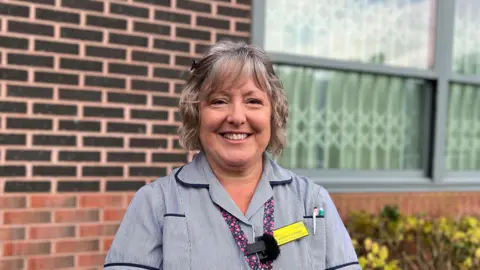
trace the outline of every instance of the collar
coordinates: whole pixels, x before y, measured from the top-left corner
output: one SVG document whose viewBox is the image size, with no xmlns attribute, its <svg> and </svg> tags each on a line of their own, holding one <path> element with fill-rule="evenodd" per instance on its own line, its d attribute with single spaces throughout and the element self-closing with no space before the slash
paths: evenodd
<svg viewBox="0 0 480 270">
<path fill-rule="evenodd" d="M 192 161 L 179 168 L 175 174 L 176 181 L 185 186 L 195 188 L 209 188 L 211 184 L 217 183 L 218 181 L 211 168 L 207 160 L 203 151 L 201 151 L 194 157 Z M 271 186 L 290 184 L 292 182 L 292 178 L 291 174 L 280 166 L 265 153 L 263 155 L 263 167 L 262 180 L 265 180 L 269 182 Z"/>
</svg>

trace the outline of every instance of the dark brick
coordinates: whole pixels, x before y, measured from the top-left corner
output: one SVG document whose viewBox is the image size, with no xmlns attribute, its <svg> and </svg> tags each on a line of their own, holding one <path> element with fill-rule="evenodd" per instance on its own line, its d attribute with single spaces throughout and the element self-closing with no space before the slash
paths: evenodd
<svg viewBox="0 0 480 270">
<path fill-rule="evenodd" d="M 236 2 L 239 4 L 249 5 L 250 6 L 251 4 L 251 0 L 237 0 Z"/>
<path fill-rule="evenodd" d="M 136 191 L 146 184 L 145 181 L 107 181 L 106 186 L 106 191 Z"/>
<path fill-rule="evenodd" d="M 104 7 L 103 2 L 97 1 L 84 0 L 80 1 L 76 0 L 62 0 L 61 2 L 61 6 L 63 7 L 67 7 L 72 8 L 85 10 L 102 12 L 104 11 Z"/>
<path fill-rule="evenodd" d="M 8 48 L 21 49 L 28 49 L 28 45 L 29 41 L 28 40 L 23 38 L 9 37 L 1 35 L 0 36 L 0 47 Z"/>
<path fill-rule="evenodd" d="M 80 15 L 75 13 L 67 12 L 63 12 L 51 10 L 49 9 L 37 8 L 36 11 L 36 18 L 45 20 L 61 22 L 72 23 L 79 24 L 80 22 Z"/>
<path fill-rule="evenodd" d="M 165 176 L 166 174 L 166 168 L 158 167 L 129 167 L 129 175 L 133 177 L 138 176 L 154 176 L 158 177 Z"/>
<path fill-rule="evenodd" d="M 0 14 L 5 15 L 23 17 L 27 17 L 28 19 L 30 12 L 30 10 L 28 6 L 24 6 L 14 5 L 10 4 L 0 3 Z"/>
<path fill-rule="evenodd" d="M 185 78 L 187 74 L 185 71 L 172 69 L 162 68 L 155 68 L 154 71 L 154 76 L 157 77 L 163 78 L 180 79 L 185 79 L 184 76 Z"/>
<path fill-rule="evenodd" d="M 108 102 L 117 103 L 136 104 L 146 104 L 147 102 L 147 96 L 143 95 L 127 94 L 115 93 L 109 92 L 108 95 Z"/>
<path fill-rule="evenodd" d="M 8 21 L 8 31 L 11 32 L 15 32 L 28 34 L 46 36 L 54 36 L 54 27 L 50 25 L 41 24 L 37 23 L 27 23 L 25 22 L 11 21 L 12 20 Z"/>
<path fill-rule="evenodd" d="M 7 88 L 7 95 L 10 96 L 20 97 L 37 98 L 44 98 L 49 99 L 53 98 L 53 88 L 37 87 L 24 86 L 14 85 L 8 85 Z"/>
<path fill-rule="evenodd" d="M 146 47 L 148 46 L 148 38 L 144 37 L 129 35 L 111 33 L 109 35 L 109 43 L 116 44 Z"/>
<path fill-rule="evenodd" d="M 155 10 L 155 18 L 156 20 L 174 22 L 181 23 L 190 24 L 191 20 L 191 16 L 186 14 L 172 12 L 168 12 L 159 10 Z"/>
<path fill-rule="evenodd" d="M 210 45 L 196 44 L 195 45 L 195 53 L 198 54 L 203 54 L 207 53 L 211 46 Z"/>
<path fill-rule="evenodd" d="M 8 64 L 19 65 L 32 66 L 45 67 L 49 67 L 53 68 L 54 62 L 54 60 L 52 56 L 40 56 L 21 54 L 13 53 L 9 53 L 8 56 Z"/>
<path fill-rule="evenodd" d="M 134 31 L 162 35 L 170 36 L 170 26 L 147 23 L 139 22 L 134 22 Z"/>
<path fill-rule="evenodd" d="M 57 53 L 74 54 L 79 54 L 79 45 L 77 44 L 73 44 L 61 42 L 46 41 L 40 40 L 35 40 L 35 50 L 38 51 L 53 52 Z"/>
<path fill-rule="evenodd" d="M 217 9 L 217 14 L 231 17 L 248 18 L 250 17 L 250 11 L 248 10 L 235 8 L 222 6 L 218 6 Z"/>
<path fill-rule="evenodd" d="M 111 132 L 128 133 L 146 133 L 146 126 L 143 124 L 139 124 L 119 123 L 108 123 L 107 128 L 107 132 Z"/>
<path fill-rule="evenodd" d="M 191 67 L 193 59 L 194 60 L 198 61 L 199 59 L 196 57 L 189 57 L 179 56 L 175 56 L 175 64 L 179 66 L 184 66 Z"/>
<path fill-rule="evenodd" d="M 26 170 L 25 166 L 13 165 L 8 165 L 4 166 L 0 165 L 0 177 L 8 177 L 25 176 L 26 174 Z"/>
<path fill-rule="evenodd" d="M 126 50 L 124 49 L 120 49 L 108 47 L 95 46 L 91 46 L 87 45 L 86 48 L 86 55 L 89 56 L 117 59 L 126 59 Z"/>
<path fill-rule="evenodd" d="M 229 30 L 230 28 L 230 23 L 228 20 L 216 19 L 206 17 L 198 16 L 196 18 L 197 22 L 195 23 L 200 26 L 204 26 L 218 29 L 222 29 Z"/>
<path fill-rule="evenodd" d="M 129 147 L 132 148 L 167 148 L 167 140 L 165 139 L 158 139 L 140 138 L 131 138 L 129 143 Z"/>
<path fill-rule="evenodd" d="M 115 118 L 124 118 L 124 110 L 121 108 L 113 108 L 99 107 L 85 106 L 83 110 L 83 115 L 86 117 L 96 117 Z"/>
<path fill-rule="evenodd" d="M 125 88 L 125 79 L 112 78 L 101 76 L 86 76 L 85 79 L 85 85 L 90 86 L 96 86 L 110 88 Z"/>
<path fill-rule="evenodd" d="M 74 166 L 33 166 L 33 175 L 36 176 L 76 176 L 76 167 Z"/>
<path fill-rule="evenodd" d="M 182 93 L 185 86 L 183 85 L 185 84 L 176 84 L 175 83 L 174 88 L 175 93 Z"/>
<path fill-rule="evenodd" d="M 87 101 L 101 101 L 102 95 L 102 93 L 97 91 L 85 90 L 64 89 L 59 89 L 59 98 L 62 99 L 66 100 Z"/>
<path fill-rule="evenodd" d="M 166 111 L 160 111 L 144 110 L 140 110 L 132 109 L 130 115 L 132 119 L 143 119 L 162 120 L 168 120 L 168 112 Z"/>
<path fill-rule="evenodd" d="M 146 159 L 145 153 L 122 152 L 110 152 L 108 153 L 107 154 L 107 161 L 110 162 L 145 162 L 145 157 Z"/>
<path fill-rule="evenodd" d="M 0 80 L 4 80 L 21 81 L 26 81 L 28 77 L 28 75 L 27 71 L 14 69 L 0 68 Z"/>
<path fill-rule="evenodd" d="M 26 143 L 26 135 L 24 134 L 0 134 L 0 145 L 25 145 Z"/>
<path fill-rule="evenodd" d="M 133 51 L 132 54 L 132 60 L 137 61 L 147 62 L 154 63 L 161 63 L 168 64 L 169 62 L 169 55 L 167 54 L 152 53 L 139 51 Z"/>
<path fill-rule="evenodd" d="M 149 81 L 143 80 L 137 80 L 133 79 L 131 83 L 131 88 L 133 89 L 142 90 L 146 90 L 162 92 L 169 92 L 169 84 L 164 82 Z"/>
<path fill-rule="evenodd" d="M 87 15 L 86 25 L 96 26 L 115 29 L 119 29 L 126 30 L 127 28 L 127 21 L 123 19 L 118 19 L 110 18 L 102 16 Z"/>
<path fill-rule="evenodd" d="M 29 150 L 7 150 L 6 155 L 6 160 L 11 160 L 30 161 L 50 161 L 51 159 L 51 151 Z"/>
<path fill-rule="evenodd" d="M 52 130 L 53 124 L 52 125 L 52 120 L 48 119 L 43 119 L 15 118 L 7 118 L 7 128 L 14 129 L 24 129 L 45 130 Z"/>
<path fill-rule="evenodd" d="M 106 137 L 84 137 L 83 140 L 83 145 L 85 146 L 106 147 L 123 147 L 124 143 L 122 138 Z"/>
<path fill-rule="evenodd" d="M 81 151 L 60 151 L 59 153 L 59 157 L 58 157 L 60 161 L 100 161 L 100 152 L 85 151 L 79 152 Z"/>
<path fill-rule="evenodd" d="M 182 28 L 178 27 L 176 29 L 176 35 L 179 37 L 196 39 L 201 40 L 210 41 L 211 39 L 211 32 L 207 31 L 198 30 L 194 30 L 186 28 Z"/>
<path fill-rule="evenodd" d="M 37 114 L 58 115 L 77 115 L 77 107 L 72 105 L 49 104 L 34 104 L 34 113 Z"/>
<path fill-rule="evenodd" d="M 26 113 L 27 111 L 27 104 L 23 102 L 14 102 L 0 101 L 0 112 L 4 113 L 8 112 L 15 113 Z"/>
<path fill-rule="evenodd" d="M 52 6 L 55 5 L 55 0 L 16 0 L 19 1 L 35 3 L 39 4 L 52 5 Z"/>
<path fill-rule="evenodd" d="M 179 98 L 173 97 L 158 96 L 154 96 L 153 99 L 153 104 L 159 106 L 166 106 L 177 107 L 179 104 Z"/>
<path fill-rule="evenodd" d="M 100 191 L 100 185 L 99 181 L 58 181 L 57 186 L 57 192 L 85 192 Z"/>
<path fill-rule="evenodd" d="M 211 5 L 206 3 L 202 3 L 186 0 L 177 0 L 176 3 L 177 8 L 195 11 L 202 12 L 211 13 Z"/>
<path fill-rule="evenodd" d="M 183 149 L 183 147 L 181 145 L 179 140 L 177 139 L 176 138 L 173 142 L 173 148 L 176 149 Z"/>
<path fill-rule="evenodd" d="M 223 40 L 227 40 L 239 42 L 243 42 L 248 43 L 248 37 L 236 36 L 232 35 L 222 34 L 217 33 L 216 36 L 216 38 L 217 42 Z"/>
<path fill-rule="evenodd" d="M 163 40 L 159 39 L 155 39 L 154 42 L 154 48 L 160 49 L 177 51 L 184 52 L 188 52 L 190 51 L 190 47 L 189 43 L 185 42 L 177 41 Z"/>
<path fill-rule="evenodd" d="M 145 66 L 131 65 L 125 64 L 109 63 L 108 70 L 109 73 L 121 74 L 132 75 L 141 75 L 146 76 L 148 73 L 148 68 Z"/>
<path fill-rule="evenodd" d="M 33 143 L 34 145 L 53 146 L 76 146 L 76 137 L 74 136 L 49 135 L 33 135 Z"/>
<path fill-rule="evenodd" d="M 151 4 L 156 5 L 168 7 L 172 6 L 171 5 L 171 0 L 134 0 L 135 2 L 139 2 Z"/>
<path fill-rule="evenodd" d="M 149 16 L 149 10 L 146 8 L 135 7 L 121 4 L 111 3 L 110 6 L 110 12 L 113 14 L 120 14 L 135 17 L 148 18 Z"/>
<path fill-rule="evenodd" d="M 174 120 L 180 122 L 182 119 L 180 112 L 178 112 L 178 111 L 174 113 Z"/>
<path fill-rule="evenodd" d="M 251 25 L 247 23 L 237 22 L 235 27 L 236 31 L 245 32 L 250 32 L 250 29 Z"/>
<path fill-rule="evenodd" d="M 123 176 L 123 167 L 119 166 L 84 166 L 82 169 L 82 176 L 105 176 L 103 177 L 112 176 Z"/>
<path fill-rule="evenodd" d="M 80 60 L 63 58 L 61 59 L 60 60 L 60 68 L 65 69 L 77 70 L 88 71 L 96 71 L 100 72 L 102 71 L 103 63 L 98 61 L 92 61 Z"/>
<path fill-rule="evenodd" d="M 153 133 L 156 134 L 177 134 L 178 132 L 178 128 L 180 127 L 173 125 L 154 125 L 153 128 Z"/>
<path fill-rule="evenodd" d="M 63 38 L 67 38 L 76 39 L 84 41 L 102 41 L 103 39 L 103 33 L 100 31 L 87 30 L 71 28 L 67 27 L 62 27 L 61 30 L 61 37 Z"/>
<path fill-rule="evenodd" d="M 187 155 L 185 154 L 164 153 L 163 153 L 156 153 L 152 154 L 152 161 L 155 162 L 176 162 L 183 163 L 187 162 Z"/>
<path fill-rule="evenodd" d="M 27 193 L 35 192 L 49 192 L 51 188 L 51 183 L 48 181 L 7 181 L 5 184 L 5 189 L 4 187 L 5 192 L 12 192 L 10 193 L 19 192 L 29 192 Z"/>
<path fill-rule="evenodd" d="M 42 82 L 56 84 L 74 85 L 78 85 L 79 81 L 79 79 L 78 75 L 52 72 L 44 72 L 36 71 L 35 74 L 35 82 Z"/>
<path fill-rule="evenodd" d="M 96 121 L 82 121 L 64 120 L 60 120 L 59 125 L 59 130 L 67 130 L 86 131 L 99 132 L 101 129 L 101 123 Z"/>
</svg>

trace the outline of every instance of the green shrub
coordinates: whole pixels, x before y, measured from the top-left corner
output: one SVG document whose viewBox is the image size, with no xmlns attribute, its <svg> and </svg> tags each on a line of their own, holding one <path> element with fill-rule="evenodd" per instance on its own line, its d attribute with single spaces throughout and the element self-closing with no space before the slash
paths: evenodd
<svg viewBox="0 0 480 270">
<path fill-rule="evenodd" d="M 345 224 L 350 234 L 363 269 L 385 269 L 389 270 L 404 269 L 480 269 L 480 220 L 472 216 L 466 216 L 459 219 L 435 218 L 429 218 L 424 215 L 404 215 L 399 212 L 397 207 L 386 206 L 377 216 L 363 212 L 356 212 L 351 214 Z"/>
</svg>

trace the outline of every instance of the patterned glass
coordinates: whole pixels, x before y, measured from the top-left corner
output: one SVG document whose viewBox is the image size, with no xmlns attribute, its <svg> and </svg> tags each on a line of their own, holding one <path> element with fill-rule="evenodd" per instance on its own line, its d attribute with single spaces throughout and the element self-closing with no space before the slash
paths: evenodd
<svg viewBox="0 0 480 270">
<path fill-rule="evenodd" d="M 287 146 L 277 162 L 288 168 L 309 169 L 315 168 L 323 169 L 401 170 L 406 169 L 416 170 L 422 168 L 422 145 L 424 111 L 425 95 L 430 87 L 429 83 L 422 80 L 348 72 L 331 71 L 279 65 L 276 70 L 283 84 L 288 97 L 290 113 L 287 129 Z"/>
<path fill-rule="evenodd" d="M 480 0 L 456 0 L 455 12 L 454 31 L 453 58 L 453 71 L 462 74 L 476 75 L 480 74 L 480 32 L 478 29 L 480 25 Z"/>
<path fill-rule="evenodd" d="M 434 55 L 435 0 L 292 0 L 266 0 L 265 49 L 270 52 L 276 52 L 296 55 L 311 56 L 383 64 L 395 66 L 420 68 L 425 69 L 432 68 Z"/>
<path fill-rule="evenodd" d="M 453 171 L 457 171 L 480 170 L 480 87 L 470 85 L 452 84 L 450 90 L 448 118 L 447 131 L 447 144 L 446 157 L 447 169 Z"/>
</svg>

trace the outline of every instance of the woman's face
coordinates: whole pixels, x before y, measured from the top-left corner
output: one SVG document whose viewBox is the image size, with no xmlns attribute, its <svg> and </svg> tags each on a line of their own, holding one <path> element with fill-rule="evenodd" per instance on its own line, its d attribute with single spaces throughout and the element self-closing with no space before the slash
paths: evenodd
<svg viewBox="0 0 480 270">
<path fill-rule="evenodd" d="M 261 161 L 263 153 L 268 145 L 271 135 L 271 103 L 267 93 L 257 87 L 251 78 L 242 85 L 237 86 L 231 89 L 220 90 L 212 92 L 207 98 L 200 103 L 199 114 L 200 112 L 200 140 L 203 148 L 209 160 L 219 166 L 226 168 L 232 168 L 250 166 Z"/>
</svg>

